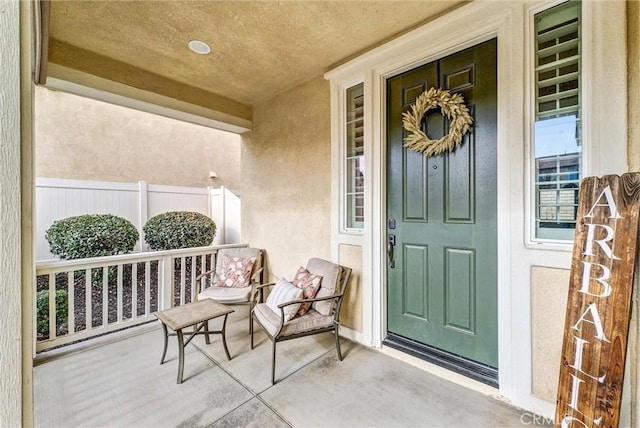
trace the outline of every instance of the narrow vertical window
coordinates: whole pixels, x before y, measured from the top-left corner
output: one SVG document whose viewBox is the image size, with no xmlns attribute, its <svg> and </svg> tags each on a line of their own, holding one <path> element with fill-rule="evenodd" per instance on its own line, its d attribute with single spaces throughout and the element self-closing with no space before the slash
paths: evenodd
<svg viewBox="0 0 640 428">
<path fill-rule="evenodd" d="M 347 229 L 362 229 L 364 221 L 364 110 L 364 101 L 363 84 L 359 84 L 346 90 L 346 175 L 345 173 L 346 181 L 345 191 L 346 201 L 345 206 L 346 208 L 345 225 Z"/>
<path fill-rule="evenodd" d="M 579 1 L 570 1 L 535 15 L 535 102 L 534 145 L 535 167 L 535 238 L 542 239 L 572 240 L 576 221 L 579 182 L 582 172 L 581 103 L 581 26 Z"/>
</svg>

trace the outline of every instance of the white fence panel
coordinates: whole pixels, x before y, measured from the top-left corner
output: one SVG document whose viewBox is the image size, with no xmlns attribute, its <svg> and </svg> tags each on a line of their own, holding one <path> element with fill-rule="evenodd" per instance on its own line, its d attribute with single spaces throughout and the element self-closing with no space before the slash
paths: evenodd
<svg viewBox="0 0 640 428">
<path fill-rule="evenodd" d="M 148 217 L 150 218 L 156 215 L 169 211 L 193 211 L 201 213 L 205 215 L 210 215 L 209 210 L 208 192 L 207 188 L 183 187 L 155 185 L 148 185 L 147 190 L 147 201 Z"/>
<path fill-rule="evenodd" d="M 80 180 L 36 178 L 36 250 L 37 260 L 47 260 L 55 257 L 49 252 L 49 245 L 45 238 L 45 233 L 54 221 L 67 217 L 88 214 L 112 214 L 128 219 L 137 227 L 141 237 L 143 237 L 142 228 L 148 219 L 158 214 L 169 211 L 195 211 L 209 216 L 216 222 L 217 230 L 213 245 L 220 245 L 240 242 L 240 198 L 232 192 L 223 187 L 219 189 L 160 185 L 149 185 L 145 182 L 131 183 L 105 182 Z M 136 245 L 135 251 L 146 251 L 146 245 L 143 240 Z"/>
<path fill-rule="evenodd" d="M 142 210 L 141 217 L 145 219 L 143 223 L 139 226 L 141 237 L 144 235 L 142 229 L 146 220 L 154 216 L 165 212 L 174 211 L 192 211 L 201 213 L 210 217 L 210 212 L 207 188 L 184 187 L 180 186 L 150 185 L 146 186 L 146 192 L 142 191 L 145 185 L 141 183 L 141 199 L 144 198 L 146 193 L 146 212 Z M 146 243 L 142 242 L 142 251 L 146 250 Z M 141 201 L 141 206 L 144 206 L 144 201 Z"/>
<path fill-rule="evenodd" d="M 135 225 L 139 224 L 138 195 L 138 184 L 124 183 L 111 183 L 79 180 L 36 178 L 36 231 L 37 235 L 36 250 L 37 260 L 50 259 L 54 257 L 49 251 L 49 245 L 45 238 L 45 232 L 55 221 L 68 217 L 86 214 L 113 214 L 127 219 Z"/>
<path fill-rule="evenodd" d="M 216 224 L 216 234 L 212 245 L 222 245 L 225 241 L 224 234 L 224 195 L 223 188 L 215 189 L 210 187 L 210 216 Z"/>
<path fill-rule="evenodd" d="M 225 221 L 225 244 L 240 243 L 241 241 L 241 212 L 240 197 L 225 188 L 225 213 L 224 217 Z"/>
<path fill-rule="evenodd" d="M 240 197 L 223 186 L 217 189 L 210 188 L 211 208 L 211 218 L 215 221 L 217 228 L 216 236 L 213 245 L 233 244 L 241 242 L 241 222 Z"/>
</svg>

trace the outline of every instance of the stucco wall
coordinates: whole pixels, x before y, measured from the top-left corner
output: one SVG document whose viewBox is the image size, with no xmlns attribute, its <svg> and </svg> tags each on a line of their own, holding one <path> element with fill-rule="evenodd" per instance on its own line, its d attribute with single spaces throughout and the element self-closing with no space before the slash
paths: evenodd
<svg viewBox="0 0 640 428">
<path fill-rule="evenodd" d="M 35 95 L 36 176 L 43 177 L 97 180 L 126 182 L 145 181 L 154 184 L 193 186 L 226 186 L 232 189 L 240 189 L 240 136 L 234 134 L 159 116 L 37 86 Z M 216 180 L 209 179 L 209 171 L 214 171 L 219 175 Z"/>
<path fill-rule="evenodd" d="M 628 93 L 628 156 L 629 171 L 640 171 L 640 1 L 627 1 L 627 51 Z M 640 410 L 637 403 L 640 403 L 640 327 L 639 300 L 638 296 L 640 289 L 640 274 L 636 274 L 635 294 L 630 331 L 629 349 L 628 353 L 631 357 L 628 363 L 630 370 L 626 376 L 632 385 L 631 391 L 627 391 L 631 397 L 631 402 L 637 404 L 632 409 L 632 426 L 640 426 Z"/>
<path fill-rule="evenodd" d="M 628 86 L 629 93 L 628 100 L 628 117 L 629 121 L 628 144 L 628 153 L 629 171 L 640 171 L 640 1 L 627 1 L 627 56 Z M 630 393 L 632 403 L 636 403 L 632 408 L 632 424 L 640 427 L 640 409 L 638 405 L 640 401 L 640 317 L 639 311 L 640 273 L 636 273 L 635 294 L 630 331 L 629 349 L 628 354 L 633 357 L 627 362 L 631 369 L 627 376 L 632 386 Z"/>
<path fill-rule="evenodd" d="M 341 324 L 359 332 L 363 332 L 363 308 L 362 304 L 363 284 L 362 280 L 363 276 L 363 251 L 362 247 L 354 245 L 339 245 L 339 263 L 352 269 L 351 279 L 343 301 L 343 308 L 341 312 Z"/>
<path fill-rule="evenodd" d="M 565 318 L 570 275 L 570 270 L 549 268 L 534 266 L 531 273 L 532 283 L 532 376 L 532 392 L 537 396 L 551 402 L 555 401 L 559 376 L 560 365 Z"/>
<path fill-rule="evenodd" d="M 242 160 L 242 186 L 243 190 L 242 207 L 242 237 L 253 246 L 267 249 L 266 270 L 268 277 L 275 279 L 283 276 L 290 279 L 300 265 L 305 265 L 309 258 L 318 257 L 331 260 L 331 215 L 330 210 L 331 182 L 330 93 L 329 82 L 319 77 L 278 95 L 269 101 L 254 106 L 253 121 L 253 131 L 243 135 Z M 356 330 L 362 331 L 362 248 L 354 246 L 342 246 L 337 261 L 353 268 L 352 277 L 342 309 L 343 324 Z"/>
<path fill-rule="evenodd" d="M 331 231 L 330 218 L 330 149 L 330 116 L 329 83 L 319 77 L 278 95 L 269 101 L 254 105 L 253 121 L 254 127 L 250 133 L 243 134 L 242 161 L 242 211 L 242 235 L 251 245 L 266 249 L 267 255 L 267 273 L 272 279 L 284 276 L 290 279 L 300 265 L 305 265 L 310 257 L 330 258 Z"/>
<path fill-rule="evenodd" d="M 20 19 L 19 2 L 10 2 L 2 1 L 0 7 L 0 63 L 3 64 L 0 76 L 0 104 L 3 108 L 0 118 L 0 262 L 2 268 L 0 272 L 0 300 L 4 306 L 0 314 L 0 349 L 2 353 L 0 360 L 0 371 L 2 378 L 0 385 L 0 426 L 21 426 L 23 421 L 22 416 L 22 384 L 23 380 L 22 367 L 21 282 L 21 187 L 20 150 L 21 140 L 20 117 Z"/>
</svg>

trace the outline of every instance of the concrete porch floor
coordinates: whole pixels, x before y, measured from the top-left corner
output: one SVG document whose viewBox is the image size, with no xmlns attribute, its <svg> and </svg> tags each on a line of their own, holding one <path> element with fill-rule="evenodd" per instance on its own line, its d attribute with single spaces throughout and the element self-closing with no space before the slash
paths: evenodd
<svg viewBox="0 0 640 428">
<path fill-rule="evenodd" d="M 39 427 L 172 427 L 176 426 L 243 427 L 402 427 L 520 427 L 532 419 L 522 416 L 525 412 L 479 392 L 463 387 L 378 351 L 344 340 L 342 346 L 344 361 L 337 361 L 334 337 L 329 333 L 279 343 L 277 349 L 275 386 L 270 384 L 271 343 L 262 332 L 256 334 L 256 349 L 250 350 L 246 307 L 239 307 L 230 317 L 227 327 L 227 341 L 232 359 L 227 361 L 219 336 L 214 335 L 210 345 L 206 345 L 202 336 L 197 336 L 185 350 L 184 383 L 176 385 L 177 365 L 176 337 L 170 337 L 166 364 L 159 364 L 162 347 L 162 330 L 156 321 L 154 329 L 141 329 L 138 334 L 68 354 L 37 365 L 34 369 L 35 423 Z"/>
</svg>

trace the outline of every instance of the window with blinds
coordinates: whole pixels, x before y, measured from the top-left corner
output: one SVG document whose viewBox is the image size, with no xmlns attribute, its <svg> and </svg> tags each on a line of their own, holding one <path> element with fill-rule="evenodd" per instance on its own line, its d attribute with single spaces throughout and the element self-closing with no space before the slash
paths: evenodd
<svg viewBox="0 0 640 428">
<path fill-rule="evenodd" d="M 363 84 L 359 84 L 346 90 L 346 172 L 345 176 L 346 180 L 345 191 L 346 202 L 345 225 L 347 229 L 362 229 L 364 222 L 364 108 L 364 101 Z"/>
<path fill-rule="evenodd" d="M 579 1 L 570 1 L 535 15 L 535 103 L 534 136 L 535 174 L 535 230 L 536 238 L 549 239 L 572 240 L 576 221 L 579 181 L 581 177 L 582 154 L 581 133 L 581 9 Z"/>
</svg>

